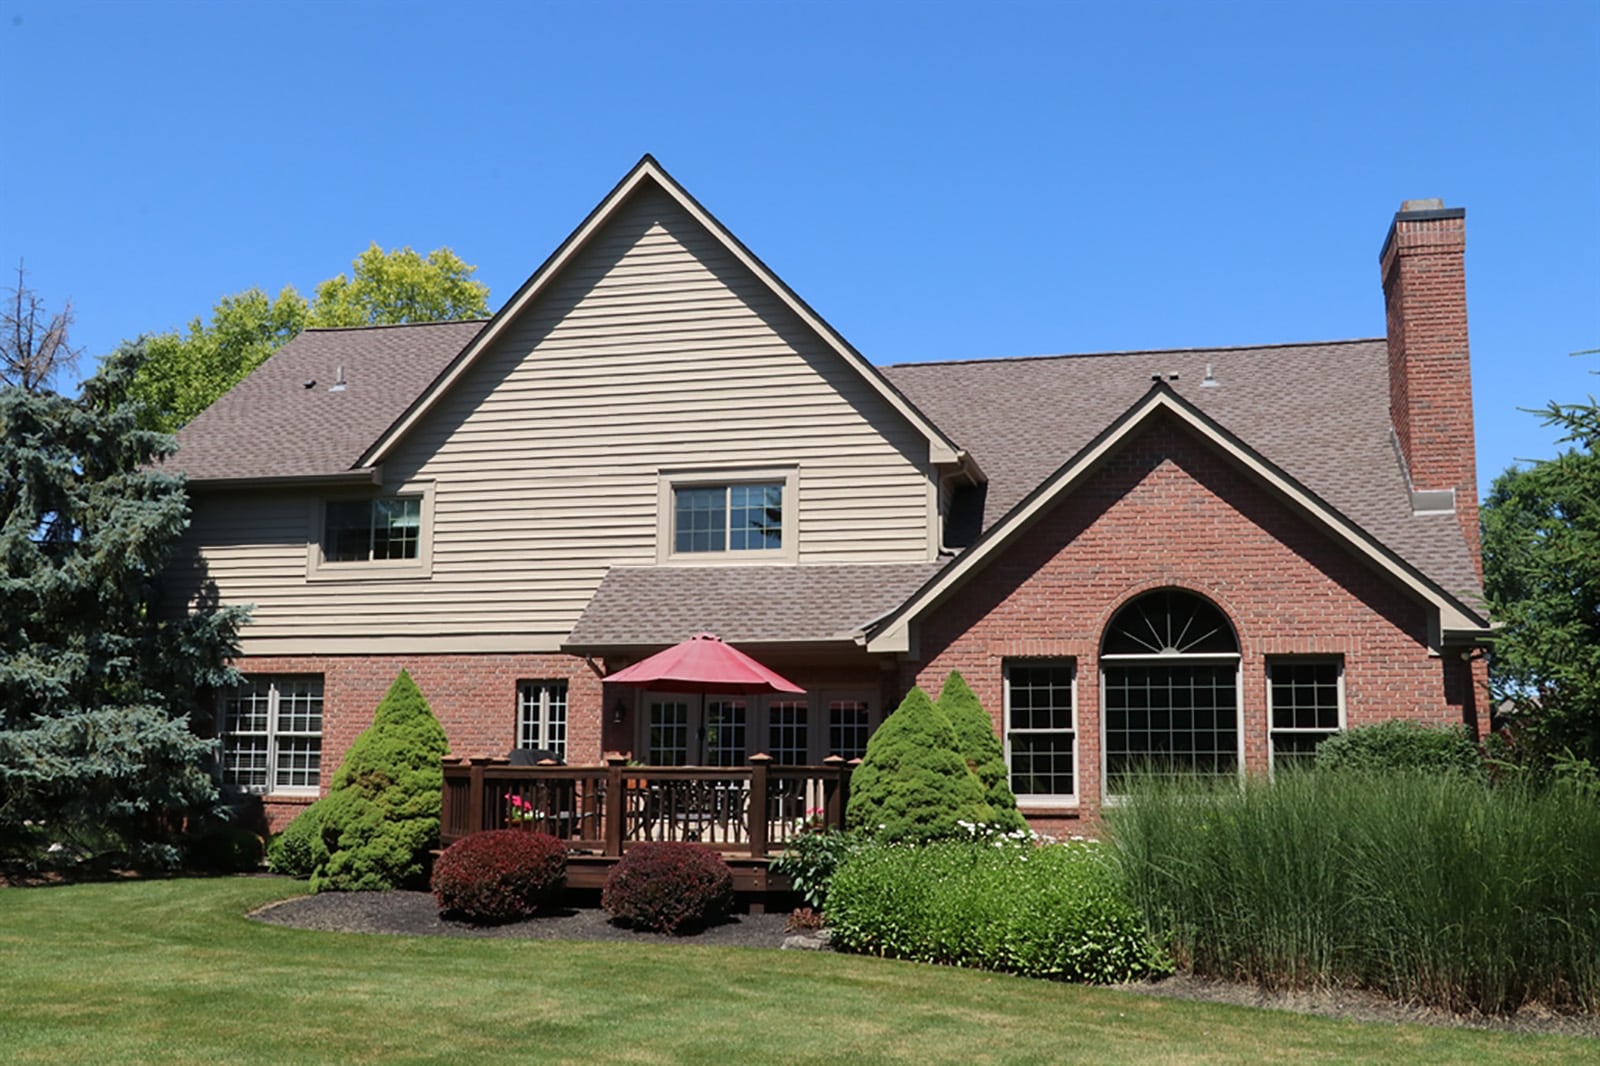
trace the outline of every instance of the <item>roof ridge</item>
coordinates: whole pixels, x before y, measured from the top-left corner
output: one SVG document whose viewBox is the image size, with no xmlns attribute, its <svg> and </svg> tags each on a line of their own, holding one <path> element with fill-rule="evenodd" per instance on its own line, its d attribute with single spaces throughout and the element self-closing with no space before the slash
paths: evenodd
<svg viewBox="0 0 1600 1066">
<path fill-rule="evenodd" d="M 317 326 L 304 328 L 301 333 L 322 332 L 351 332 L 417 328 L 433 326 L 462 325 L 472 324 L 481 325 L 490 319 L 482 318 L 434 320 L 425 322 L 372 324 L 357 326 Z"/>
<path fill-rule="evenodd" d="M 992 364 L 996 363 L 1094 358 L 1246 351 L 1286 348 L 1301 348 L 1374 343 L 1386 341 L 1382 336 L 1331 340 L 1178 348 L 1114 350 L 1093 352 L 977 357 L 884 364 L 882 369 L 967 364 Z"/>
</svg>

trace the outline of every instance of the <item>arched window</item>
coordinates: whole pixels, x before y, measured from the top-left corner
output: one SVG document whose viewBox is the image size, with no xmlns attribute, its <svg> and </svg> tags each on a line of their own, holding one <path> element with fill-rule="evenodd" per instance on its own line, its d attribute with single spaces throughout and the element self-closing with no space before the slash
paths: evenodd
<svg viewBox="0 0 1600 1066">
<path fill-rule="evenodd" d="M 1170 588 L 1153 591 L 1128 602 L 1114 615 L 1106 630 L 1101 653 L 1104 768 L 1107 794 L 1120 794 L 1125 775 L 1136 770 L 1181 776 L 1236 776 L 1241 765 L 1238 643 L 1231 623 L 1215 605 L 1191 592 Z"/>
</svg>

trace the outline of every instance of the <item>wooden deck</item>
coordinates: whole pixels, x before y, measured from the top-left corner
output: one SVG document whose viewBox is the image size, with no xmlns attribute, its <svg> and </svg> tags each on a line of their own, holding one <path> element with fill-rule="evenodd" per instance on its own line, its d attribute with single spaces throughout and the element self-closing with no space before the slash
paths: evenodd
<svg viewBox="0 0 1600 1066">
<path fill-rule="evenodd" d="M 754 755 L 746 767 L 676 767 L 630 766 L 618 758 L 602 765 L 511 766 L 505 758 L 445 759 L 441 818 L 441 848 L 474 832 L 506 828 L 525 828 L 551 834 L 569 843 L 567 886 L 577 889 L 598 888 L 627 848 L 643 841 L 682 841 L 718 851 L 733 869 L 736 889 L 759 907 L 761 896 L 792 891 L 788 878 L 769 872 L 768 863 L 796 837 L 815 828 L 843 828 L 852 765 L 835 756 L 818 766 L 775 766 L 767 755 Z"/>
</svg>

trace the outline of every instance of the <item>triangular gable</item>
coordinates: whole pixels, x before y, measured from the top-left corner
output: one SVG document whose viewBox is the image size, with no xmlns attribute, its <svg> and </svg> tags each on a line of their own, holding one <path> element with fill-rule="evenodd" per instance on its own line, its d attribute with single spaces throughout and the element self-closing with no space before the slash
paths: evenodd
<svg viewBox="0 0 1600 1066">
<path fill-rule="evenodd" d="M 1054 505 L 1084 482 L 1106 457 L 1162 412 L 1171 414 L 1271 490 L 1279 498 L 1437 613 L 1430 643 L 1436 647 L 1446 638 L 1481 638 L 1491 631 L 1488 621 L 1209 416 L 1158 379 L 1148 392 L 1029 494 L 967 550 L 862 638 L 870 652 L 909 652 L 911 625 L 976 573 L 1025 532 Z"/>
<path fill-rule="evenodd" d="M 651 184 L 666 194 L 744 266 L 917 431 L 929 441 L 929 462 L 936 465 L 960 464 L 976 479 L 979 475 L 975 463 L 829 325 L 666 172 L 648 153 L 610 192 L 412 404 L 362 456 L 357 466 L 381 464 L 406 434 L 507 330 L 512 322 L 547 289 L 642 185 Z"/>
</svg>

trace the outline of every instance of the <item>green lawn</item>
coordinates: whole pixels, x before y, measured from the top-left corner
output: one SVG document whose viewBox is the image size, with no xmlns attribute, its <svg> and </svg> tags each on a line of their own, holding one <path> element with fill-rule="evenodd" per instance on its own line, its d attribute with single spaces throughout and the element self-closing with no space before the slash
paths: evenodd
<svg viewBox="0 0 1600 1066">
<path fill-rule="evenodd" d="M 1593 1062 L 1595 1041 L 1405 1026 L 1361 1025 L 1274 1012 L 1180 1002 L 1039 981 L 832 954 L 649 945 L 495 941 L 326 934 L 259 925 L 242 917 L 252 907 L 300 891 L 294 882 L 260 878 L 121 883 L 0 891 L 0 1052 L 6 1062 L 428 1062 L 437 1061 L 834 1063 L 1285 1062 Z"/>
</svg>

